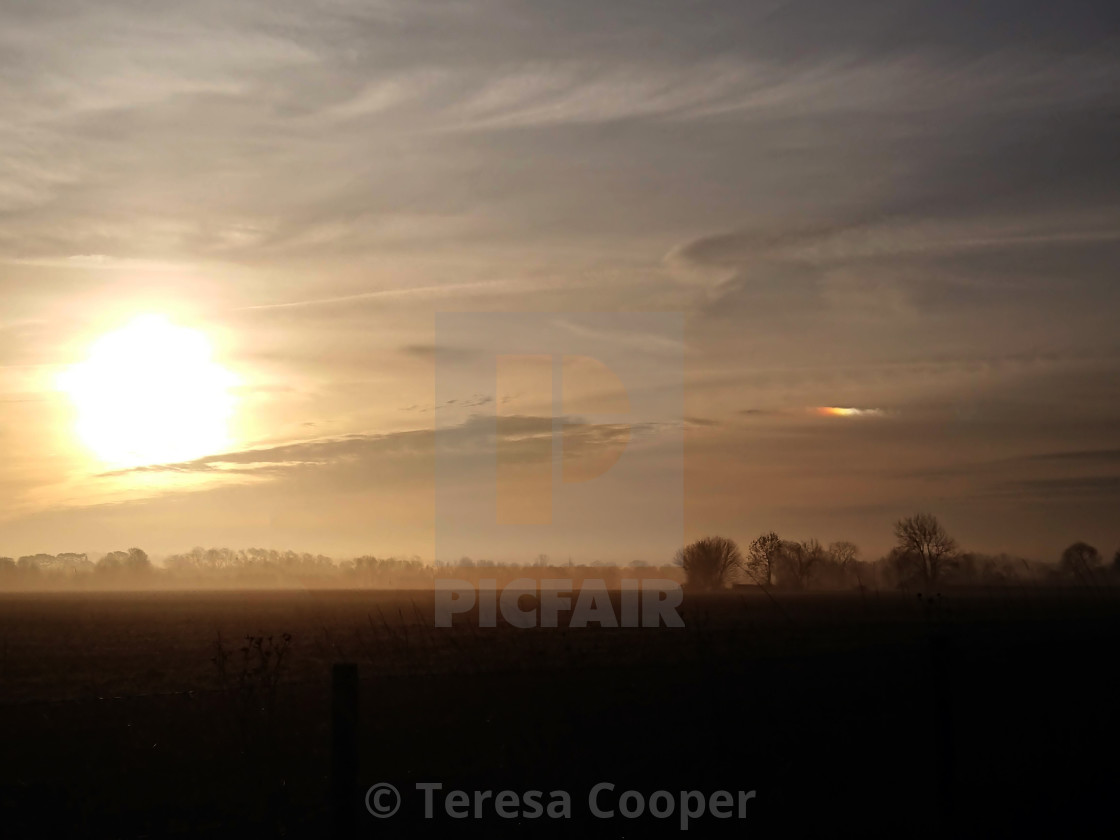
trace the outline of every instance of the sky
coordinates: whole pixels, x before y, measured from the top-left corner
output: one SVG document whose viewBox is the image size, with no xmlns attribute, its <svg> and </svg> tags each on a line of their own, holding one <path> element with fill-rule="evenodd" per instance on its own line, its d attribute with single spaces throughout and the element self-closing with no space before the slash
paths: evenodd
<svg viewBox="0 0 1120 840">
<path fill-rule="evenodd" d="M 855 540 L 869 558 L 888 550 L 895 518 L 933 511 L 966 548 L 1049 559 L 1080 538 L 1110 554 L 1120 546 L 1120 283 L 1120 11 L 1114 3 L 938 0 L 654 3 L 354 0 L 202 0 L 193 3 L 0 0 L 0 555 L 142 547 L 157 556 L 203 544 L 435 558 L 441 525 L 437 426 L 456 440 L 452 485 L 468 495 L 494 477 L 494 458 L 548 436 L 557 402 L 503 401 L 479 360 L 534 351 L 513 341 L 521 315 L 570 339 L 569 356 L 620 346 L 631 419 L 577 430 L 587 411 L 558 413 L 577 429 L 573 451 L 624 450 L 615 486 L 583 484 L 603 514 L 539 541 L 539 552 L 578 560 L 667 562 L 675 540 L 716 532 L 744 542 L 769 529 L 789 539 Z M 199 446 L 155 448 L 142 463 L 110 464 L 78 433 L 83 416 L 58 378 L 90 357 L 99 339 L 151 314 L 206 337 L 213 363 L 229 374 L 228 434 L 204 441 L 195 430 L 217 416 L 153 350 L 164 376 L 100 394 L 99 417 L 120 417 L 126 439 L 150 417 Z M 515 560 L 531 549 L 481 523 L 446 551 Z M 440 313 L 485 313 L 494 329 L 441 331 Z M 645 401 L 659 375 L 680 371 L 678 396 Z M 611 317 L 633 312 L 664 315 L 656 328 Z"/>
</svg>

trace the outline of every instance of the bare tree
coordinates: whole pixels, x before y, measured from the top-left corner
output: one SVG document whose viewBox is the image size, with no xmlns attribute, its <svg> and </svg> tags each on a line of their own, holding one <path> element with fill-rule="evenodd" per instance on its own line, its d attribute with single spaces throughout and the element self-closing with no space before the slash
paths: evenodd
<svg viewBox="0 0 1120 840">
<path fill-rule="evenodd" d="M 905 565 L 913 567 L 921 581 L 927 588 L 936 585 L 947 568 L 955 563 L 957 555 L 957 543 L 947 533 L 936 517 L 930 514 L 920 513 L 914 516 L 901 519 L 895 523 L 894 532 L 897 540 L 896 555 Z"/>
<path fill-rule="evenodd" d="M 859 548 L 854 543 L 847 541 L 837 541 L 830 544 L 828 548 L 828 555 L 830 560 L 835 563 L 842 569 L 847 569 L 858 561 L 859 553 Z"/>
<path fill-rule="evenodd" d="M 760 536 L 753 541 L 749 547 L 744 569 L 756 583 L 764 583 L 768 586 L 772 584 L 773 573 L 781 555 L 782 542 L 776 533 L 770 532 Z"/>
<path fill-rule="evenodd" d="M 724 587 L 731 578 L 743 565 L 743 558 L 739 548 L 732 539 L 716 536 L 702 538 L 679 550 L 673 563 L 682 567 L 686 575 L 689 584 L 701 589 L 719 589 Z"/>
<path fill-rule="evenodd" d="M 1079 541 L 1072 544 L 1063 551 L 1060 562 L 1060 566 L 1063 572 L 1084 580 L 1103 564 L 1103 558 L 1095 547 L 1083 541 Z"/>
<path fill-rule="evenodd" d="M 822 545 L 815 539 L 802 542 L 782 542 L 779 562 L 779 584 L 802 590 L 807 587 L 816 569 L 822 564 L 826 557 L 826 553 Z"/>
<path fill-rule="evenodd" d="M 832 578 L 836 586 L 846 586 L 854 582 L 862 592 L 864 585 L 858 546 L 850 541 L 835 541 L 828 546 L 826 559 L 824 564 L 826 575 Z"/>
</svg>

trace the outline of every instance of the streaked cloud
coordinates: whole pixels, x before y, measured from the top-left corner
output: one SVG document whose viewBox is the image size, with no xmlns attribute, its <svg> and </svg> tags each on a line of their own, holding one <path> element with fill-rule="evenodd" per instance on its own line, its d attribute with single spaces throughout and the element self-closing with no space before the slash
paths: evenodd
<svg viewBox="0 0 1120 840">
<path fill-rule="evenodd" d="M 421 428 L 393 433 L 352 435 L 216 454 L 181 462 L 149 465 L 101 473 L 100 477 L 113 478 L 131 474 L 158 473 L 213 473 L 225 475 L 255 474 L 264 475 L 347 464 L 359 460 L 367 466 L 378 459 L 406 457 L 429 461 L 433 453 L 434 431 Z M 446 441 L 443 452 L 467 455 L 476 452 L 492 453 L 496 442 L 503 442 L 503 455 L 517 460 L 518 444 L 527 444 L 543 438 L 552 439 L 555 418 L 514 415 L 489 416 L 474 414 L 460 424 L 440 430 Z M 577 458 L 580 450 L 627 443 L 631 436 L 653 435 L 658 427 L 648 423 L 588 424 L 577 416 L 559 418 L 571 430 L 564 437 L 565 451 Z M 524 450 L 525 457 L 539 458 L 540 447 L 527 446 Z M 478 406 L 480 401 L 464 400 L 463 406 Z"/>
</svg>

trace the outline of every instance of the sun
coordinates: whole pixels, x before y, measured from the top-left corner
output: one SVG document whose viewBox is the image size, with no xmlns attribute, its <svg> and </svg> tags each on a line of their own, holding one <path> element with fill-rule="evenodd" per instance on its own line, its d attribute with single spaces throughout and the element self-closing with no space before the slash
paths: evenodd
<svg viewBox="0 0 1120 840">
<path fill-rule="evenodd" d="M 231 443 L 229 429 L 235 406 L 233 390 L 238 377 L 212 359 L 211 343 L 201 331 L 174 324 L 164 315 L 142 315 L 93 342 L 86 359 L 66 369 L 58 378 L 58 387 L 68 395 L 76 411 L 75 431 L 79 439 L 104 465 L 119 468 L 184 461 L 226 450 Z"/>
</svg>

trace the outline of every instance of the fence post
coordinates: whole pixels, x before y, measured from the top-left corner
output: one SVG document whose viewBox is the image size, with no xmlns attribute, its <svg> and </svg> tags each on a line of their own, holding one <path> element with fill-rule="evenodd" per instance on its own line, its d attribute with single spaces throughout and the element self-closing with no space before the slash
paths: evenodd
<svg viewBox="0 0 1120 840">
<path fill-rule="evenodd" d="M 332 666 L 331 682 L 332 706 L 331 788 L 332 836 L 337 840 L 349 839 L 356 836 L 357 822 L 358 778 L 358 694 L 359 686 L 357 665 L 352 663 L 337 663 Z"/>
<path fill-rule="evenodd" d="M 952 695 L 950 665 L 952 651 L 949 637 L 943 631 L 934 633 L 930 640 L 931 647 L 934 715 L 935 782 L 937 793 L 937 811 L 942 831 L 949 829 L 953 817 L 954 799 L 954 773 L 955 767 Z"/>
</svg>

